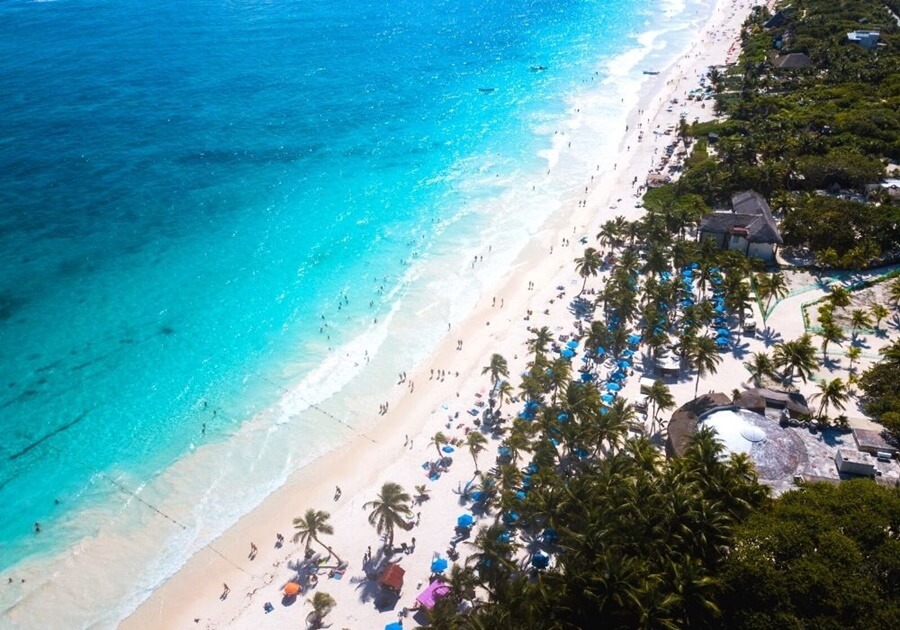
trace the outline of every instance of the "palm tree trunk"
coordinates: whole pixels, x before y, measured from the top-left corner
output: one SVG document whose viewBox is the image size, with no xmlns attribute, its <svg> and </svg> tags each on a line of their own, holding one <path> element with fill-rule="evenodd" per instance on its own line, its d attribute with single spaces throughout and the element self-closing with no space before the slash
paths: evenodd
<svg viewBox="0 0 900 630">
<path fill-rule="evenodd" d="M 697 395 L 699 386 L 700 378 L 700 373 L 698 370 L 697 377 L 695 387 L 695 392 L 694 396 L 696 399 Z"/>
</svg>

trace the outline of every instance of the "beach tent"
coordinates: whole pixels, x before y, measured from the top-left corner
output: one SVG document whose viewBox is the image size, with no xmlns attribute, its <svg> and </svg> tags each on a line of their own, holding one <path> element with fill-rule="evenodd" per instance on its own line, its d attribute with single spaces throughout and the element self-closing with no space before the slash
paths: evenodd
<svg viewBox="0 0 900 630">
<path fill-rule="evenodd" d="M 397 563 L 388 563 L 378 580 L 379 585 L 395 592 L 399 594 L 403 586 L 403 578 L 405 574 L 405 570 Z"/>
<path fill-rule="evenodd" d="M 450 594 L 451 590 L 449 586 L 437 580 L 433 581 L 426 589 L 416 597 L 416 601 L 425 608 L 430 610 L 434 607 L 438 600 Z"/>
<path fill-rule="evenodd" d="M 291 581 L 286 584 L 283 589 L 286 596 L 291 597 L 298 595 L 302 590 L 301 585 L 295 582 Z"/>
</svg>

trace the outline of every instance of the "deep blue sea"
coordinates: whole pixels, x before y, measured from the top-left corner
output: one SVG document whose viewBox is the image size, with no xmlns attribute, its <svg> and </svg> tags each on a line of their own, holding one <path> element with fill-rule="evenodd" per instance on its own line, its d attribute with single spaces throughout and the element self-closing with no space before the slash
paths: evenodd
<svg viewBox="0 0 900 630">
<path fill-rule="evenodd" d="M 114 528 L 141 527 L 157 516 L 130 495 L 163 479 L 208 446 L 220 454 L 239 450 L 250 425 L 262 436 L 288 421 L 311 435 L 290 457 L 260 472 L 225 514 L 233 520 L 279 483 L 290 469 L 347 436 L 346 430 L 307 404 L 325 405 L 352 426 L 358 419 L 332 400 L 358 374 L 327 371 L 310 384 L 333 350 L 372 340 L 373 356 L 390 333 L 377 329 L 397 314 L 429 263 L 452 251 L 478 251 L 493 220 L 484 210 L 530 174 L 543 171 L 552 127 L 567 117 L 568 96 L 603 80 L 600 63 L 637 46 L 634 35 L 666 25 L 658 10 L 639 0 L 277 0 L 60 0 L 50 3 L 7 0 L 0 4 L 0 436 L 0 582 L 29 563 L 52 560 L 122 518 Z M 421 334 L 431 343 L 459 313 L 444 304 Z M 153 505 L 179 495 L 176 483 L 144 498 Z M 167 560 L 176 567 L 192 547 L 187 543 Z M 285 390 L 306 404 L 284 409 Z M 182 506 L 178 519 L 193 527 L 190 509 Z M 24 595 L 4 593 L 4 611 Z M 156 567 L 161 578 L 174 567 Z"/>
</svg>

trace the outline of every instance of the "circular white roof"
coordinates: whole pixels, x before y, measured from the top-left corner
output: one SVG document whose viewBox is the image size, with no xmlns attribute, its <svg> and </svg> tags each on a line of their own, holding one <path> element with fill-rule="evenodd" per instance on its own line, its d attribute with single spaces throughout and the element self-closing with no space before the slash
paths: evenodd
<svg viewBox="0 0 900 630">
<path fill-rule="evenodd" d="M 766 436 L 762 429 L 747 421 L 740 412 L 729 409 L 724 409 L 712 413 L 701 421 L 702 426 L 715 428 L 719 441 L 725 446 L 727 453 L 742 453 L 749 454 L 753 444 L 765 440 Z"/>
</svg>

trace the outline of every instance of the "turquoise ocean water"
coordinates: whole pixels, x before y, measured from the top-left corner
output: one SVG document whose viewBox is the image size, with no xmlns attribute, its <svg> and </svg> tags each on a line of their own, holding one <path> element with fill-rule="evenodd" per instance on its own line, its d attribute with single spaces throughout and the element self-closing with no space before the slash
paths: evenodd
<svg viewBox="0 0 900 630">
<path fill-rule="evenodd" d="M 526 201 L 517 193 L 547 169 L 555 130 L 570 125 L 600 152 L 632 102 L 646 64 L 665 64 L 709 7 L 676 1 L 651 6 L 640 0 L 394 0 L 173 1 L 71 0 L 36 2 L 9 0 L 0 6 L 0 382 L 0 579 L 29 574 L 29 583 L 2 592 L 0 614 L 22 625 L 42 588 L 58 587 L 60 558 L 74 565 L 62 578 L 89 578 L 104 604 L 69 585 L 67 594 L 82 601 L 67 611 L 73 625 L 114 623 L 191 554 L 282 482 L 289 471 L 348 437 L 399 369 L 408 369 L 472 303 L 491 273 L 462 281 L 470 260 L 492 236 L 508 235 L 497 260 L 507 265 L 572 188 L 565 176 L 549 179 Z M 134 569 L 116 554 L 105 556 L 91 541 L 142 538 L 126 555 L 148 575 L 142 589 L 127 589 L 112 577 Z M 572 102 L 585 102 L 584 94 L 595 94 L 593 123 L 572 124 Z M 566 162 L 567 175 L 583 178 L 601 158 Z M 367 373 L 361 349 L 382 369 Z M 177 520 L 167 522 L 131 492 Z M 92 556 L 90 575 L 73 556 Z M 460 277 L 457 294 L 448 288 L 447 277 Z"/>
</svg>

